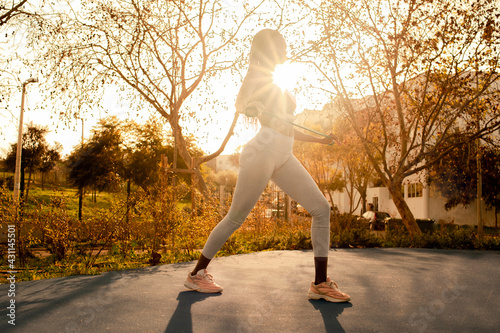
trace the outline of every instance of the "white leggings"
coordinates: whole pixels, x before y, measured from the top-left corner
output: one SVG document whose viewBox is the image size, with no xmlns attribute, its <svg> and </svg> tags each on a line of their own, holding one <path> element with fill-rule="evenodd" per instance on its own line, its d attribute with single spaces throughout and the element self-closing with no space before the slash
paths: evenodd
<svg viewBox="0 0 500 333">
<path fill-rule="evenodd" d="M 310 175 L 293 154 L 292 150 L 293 142 L 293 137 L 283 135 L 264 125 L 254 138 L 247 143 L 240 156 L 240 168 L 236 186 L 231 206 L 227 214 L 212 231 L 201 253 L 208 259 L 212 259 L 231 235 L 241 226 L 259 199 L 270 179 L 294 200 L 304 207 L 312 215 L 311 235 L 313 248 L 315 257 L 328 257 L 330 238 L 330 205 Z"/>
</svg>

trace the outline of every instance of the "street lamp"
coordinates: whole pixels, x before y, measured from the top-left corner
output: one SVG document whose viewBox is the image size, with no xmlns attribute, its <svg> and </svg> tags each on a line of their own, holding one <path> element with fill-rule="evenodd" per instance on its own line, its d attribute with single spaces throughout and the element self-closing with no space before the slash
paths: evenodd
<svg viewBox="0 0 500 333">
<path fill-rule="evenodd" d="M 29 83 L 34 83 L 39 81 L 35 78 L 30 78 L 24 82 L 22 86 L 22 94 L 20 116 L 18 134 L 18 140 L 16 154 L 15 176 L 14 183 L 14 203 L 17 204 L 19 200 L 20 182 L 21 155 L 22 149 L 22 135 L 23 123 L 24 105 L 24 101 L 25 97 L 26 87 Z"/>
</svg>

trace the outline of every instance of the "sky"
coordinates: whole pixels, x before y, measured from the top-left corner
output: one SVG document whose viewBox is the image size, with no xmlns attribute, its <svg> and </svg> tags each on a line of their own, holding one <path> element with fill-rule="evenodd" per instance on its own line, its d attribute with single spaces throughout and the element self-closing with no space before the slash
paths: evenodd
<svg viewBox="0 0 500 333">
<path fill-rule="evenodd" d="M 63 145 L 63 156 L 69 154 L 73 149 L 77 145 L 81 142 L 82 134 L 82 121 L 74 119 L 66 125 L 59 121 L 50 107 L 41 108 L 39 107 L 43 102 L 36 97 L 40 94 L 38 89 L 43 89 L 38 83 L 31 83 L 27 85 L 25 97 L 25 103 L 23 125 L 24 130 L 28 124 L 46 126 L 49 131 L 46 137 L 48 144 L 52 145 L 57 142 Z M 17 142 L 18 137 L 19 119 L 22 93 L 19 91 L 16 105 L 16 98 L 11 99 L 11 104 L 12 115 L 7 120 L 4 116 L 3 119 L 9 122 L 9 125 L 2 124 L 2 131 L 0 137 L 0 156 L 5 156 L 10 147 L 10 145 Z M 116 101 L 116 96 L 110 96 L 104 102 L 106 109 L 110 111 L 108 115 L 115 115 L 122 119 L 128 119 L 128 110 L 120 106 Z M 99 118 L 108 116 L 103 112 L 98 111 L 95 117 L 86 119 L 83 127 L 84 131 L 84 138 L 88 139 L 90 135 L 92 127 L 97 124 Z"/>
<path fill-rule="evenodd" d="M 63 157 L 71 153 L 74 147 L 81 143 L 82 135 L 82 121 L 78 119 L 72 119 L 69 123 L 65 124 L 59 120 L 55 111 L 38 97 L 44 87 L 42 82 L 28 84 L 25 99 L 23 127 L 30 123 L 47 127 L 49 131 L 46 137 L 47 142 L 51 145 L 57 142 L 63 145 Z M 216 91 L 214 96 L 222 107 L 216 110 L 208 106 L 201 110 L 196 110 L 199 119 L 203 113 L 212 118 L 208 126 L 200 126 L 195 123 L 188 123 L 185 127 L 187 132 L 194 134 L 198 139 L 197 143 L 204 152 L 208 154 L 216 151 L 220 146 L 231 124 L 234 114 L 234 104 L 240 85 L 232 83 L 242 79 L 232 77 L 228 79 L 232 84 L 223 83 L 224 77 L 219 83 L 215 82 Z M 12 144 L 17 142 L 21 99 L 21 89 L 11 97 L 8 110 L 0 109 L 0 158 L 5 157 Z M 93 116 L 87 113 L 84 121 L 83 130 L 84 139 L 89 139 L 91 131 L 101 118 L 114 115 L 123 120 L 132 119 L 142 123 L 149 117 L 145 115 L 139 118 L 125 106 L 121 105 L 119 96 L 111 90 L 103 101 L 103 108 L 106 112 L 97 109 L 93 111 Z M 281 66 L 279 82 L 292 92 L 299 87 L 301 74 L 310 73 L 306 65 L 294 63 Z M 235 133 L 230 140 L 223 154 L 232 154 L 254 136 L 258 128 L 246 126 L 241 117 L 235 129 Z M 300 96 L 296 94 L 297 102 L 297 114 L 306 109 L 317 109 L 327 102 L 326 100 L 306 98 L 306 94 L 302 91 Z M 26 73 L 20 73 L 17 79 L 19 86 L 30 76 Z M 289 35 L 285 34 L 286 41 L 293 43 L 296 33 L 292 30 Z M 228 9 L 237 10 L 232 2 L 223 1 L 228 4 Z M 252 27 L 258 30 L 265 27 Z"/>
<path fill-rule="evenodd" d="M 66 125 L 58 120 L 57 116 L 50 107 L 40 108 L 43 103 L 38 97 L 44 84 L 36 83 L 31 83 L 26 86 L 25 103 L 23 125 L 24 129 L 30 123 L 47 127 L 49 131 L 46 137 L 48 144 L 52 145 L 57 142 L 63 145 L 63 156 L 70 154 L 74 147 L 81 143 L 82 135 L 82 120 L 73 119 Z M 231 108 L 235 101 L 240 86 L 232 85 L 221 89 L 224 93 L 214 97 L 225 100 L 221 103 L 226 105 L 225 109 L 218 110 L 206 109 L 197 112 L 215 113 L 209 126 L 201 127 L 195 123 L 187 124 L 186 131 L 193 134 L 199 139 L 198 144 L 203 151 L 208 154 L 215 152 L 220 146 L 231 124 L 234 112 Z M 148 115 L 138 117 L 119 101 L 119 96 L 111 90 L 103 101 L 103 108 L 106 112 L 97 109 L 93 117 L 88 113 L 83 125 L 83 133 L 85 141 L 90 137 L 92 128 L 97 124 L 100 119 L 109 116 L 116 116 L 122 120 L 133 119 L 141 123 L 148 119 Z M 21 99 L 21 91 L 11 99 L 10 113 L 3 116 L 0 137 L 0 157 L 5 157 L 12 144 L 17 142 Z M 258 129 L 247 125 L 243 122 L 243 115 L 236 126 L 235 133 L 228 143 L 223 154 L 232 154 L 253 137 Z M 307 70 L 303 64 L 287 64 L 278 69 L 281 74 L 277 79 L 277 83 L 292 91 L 298 87 L 300 72 Z M 306 109 L 320 108 L 323 102 L 315 103 L 298 98 L 297 114 Z"/>
</svg>

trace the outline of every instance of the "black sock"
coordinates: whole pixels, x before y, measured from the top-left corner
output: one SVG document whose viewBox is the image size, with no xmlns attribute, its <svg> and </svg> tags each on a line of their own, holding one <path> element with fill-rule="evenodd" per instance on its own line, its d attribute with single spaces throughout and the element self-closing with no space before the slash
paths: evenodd
<svg viewBox="0 0 500 333">
<path fill-rule="evenodd" d="M 316 257 L 314 258 L 315 264 L 315 282 L 313 282 L 317 285 L 321 283 L 326 281 L 327 277 L 327 273 L 328 257 Z"/>
<path fill-rule="evenodd" d="M 211 260 L 211 259 L 206 258 L 202 253 L 194 269 L 191 273 L 191 276 L 198 274 L 196 273 L 203 269 L 206 269 Z"/>
</svg>

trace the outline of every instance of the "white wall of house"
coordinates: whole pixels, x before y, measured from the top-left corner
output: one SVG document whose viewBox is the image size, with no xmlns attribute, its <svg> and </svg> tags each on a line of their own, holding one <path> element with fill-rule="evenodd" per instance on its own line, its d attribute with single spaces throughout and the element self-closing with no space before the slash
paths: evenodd
<svg viewBox="0 0 500 333">
<path fill-rule="evenodd" d="M 332 193 L 333 203 L 329 203 L 332 205 L 337 207 L 337 208 L 341 213 L 350 211 L 350 205 L 351 203 L 349 197 L 345 191 L 343 192 L 336 192 Z M 355 203 L 358 201 L 359 195 L 356 191 L 356 196 L 354 200 L 352 201 Z"/>
<path fill-rule="evenodd" d="M 216 163 L 216 167 L 215 170 L 218 171 L 223 171 L 227 170 L 231 171 L 238 172 L 239 169 L 237 165 L 235 165 L 234 160 L 234 156 L 230 155 L 220 155 L 215 158 Z"/>
<path fill-rule="evenodd" d="M 429 203 L 429 209 L 431 212 L 431 217 L 437 221 L 452 222 L 456 224 L 462 224 L 477 225 L 477 201 L 475 200 L 468 206 L 464 208 L 462 205 L 458 206 L 448 211 L 444 210 L 445 199 L 439 196 L 431 196 Z M 482 211 L 482 215 L 484 226 L 495 226 L 495 215 L 494 210 L 487 211 L 483 203 Z"/>
<path fill-rule="evenodd" d="M 405 195 L 405 199 L 411 211 L 417 219 L 425 219 L 429 218 L 435 220 L 436 223 L 441 222 L 453 223 L 463 225 L 477 225 L 477 207 L 475 199 L 468 207 L 459 206 L 447 211 L 444 207 L 446 200 L 431 188 L 422 186 L 422 196 L 409 197 L 409 189 L 414 183 L 409 183 L 404 185 Z M 391 216 L 399 218 L 400 216 L 387 188 L 385 187 L 368 188 L 367 195 L 367 203 L 378 203 L 378 210 L 388 212 Z M 335 203 L 341 212 L 349 212 L 349 200 L 347 194 L 338 192 L 333 196 Z M 495 226 L 495 215 L 493 210 L 487 211 L 483 204 L 482 213 L 483 220 L 485 226 Z M 361 206 L 353 213 L 361 215 Z"/>
</svg>

